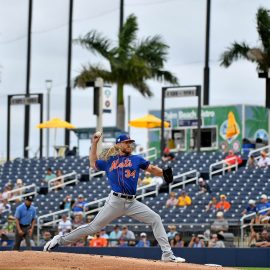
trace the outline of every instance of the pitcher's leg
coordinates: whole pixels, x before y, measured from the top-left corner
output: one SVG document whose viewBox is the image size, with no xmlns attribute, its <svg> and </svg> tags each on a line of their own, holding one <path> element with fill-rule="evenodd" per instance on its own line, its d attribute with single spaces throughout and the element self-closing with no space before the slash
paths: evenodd
<svg viewBox="0 0 270 270">
<path fill-rule="evenodd" d="M 109 198 L 106 202 L 104 206 L 100 211 L 95 218 L 91 223 L 80 226 L 76 229 L 65 235 L 60 238 L 59 237 L 58 243 L 61 245 L 65 245 L 76 242 L 77 241 L 82 237 L 87 235 L 91 235 L 101 230 L 101 228 L 105 226 L 111 222 L 111 221 L 120 216 L 123 215 L 124 209 L 124 204 L 122 199 L 115 197 L 111 194 Z"/>
<path fill-rule="evenodd" d="M 173 254 L 171 248 L 170 244 L 169 244 L 167 235 L 161 220 L 160 216 L 144 204 L 136 200 L 134 202 L 130 204 L 130 206 L 126 209 L 125 214 L 135 219 L 145 223 L 151 225 L 153 230 L 154 235 L 160 246 L 163 253 L 169 256 Z"/>
</svg>

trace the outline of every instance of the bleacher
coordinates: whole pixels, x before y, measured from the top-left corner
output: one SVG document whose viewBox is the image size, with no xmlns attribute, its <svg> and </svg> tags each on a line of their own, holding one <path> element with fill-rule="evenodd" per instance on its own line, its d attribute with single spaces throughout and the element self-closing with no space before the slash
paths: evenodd
<svg viewBox="0 0 270 270">
<path fill-rule="evenodd" d="M 215 214 L 211 213 L 205 212 L 205 207 L 213 196 L 219 197 L 220 194 L 226 194 L 228 201 L 232 202 L 232 207 L 229 212 L 225 214 L 225 218 L 229 220 L 230 225 L 239 225 L 240 214 L 245 207 L 249 199 L 258 199 L 260 195 L 269 190 L 270 180 L 270 169 L 255 169 L 251 170 L 241 167 L 238 171 L 214 176 L 212 180 L 208 182 L 212 190 L 212 194 L 197 194 L 198 190 L 196 182 L 186 185 L 185 190 L 192 199 L 192 205 L 186 208 L 166 208 L 165 205 L 168 198 L 168 192 L 165 190 L 157 196 L 146 197 L 143 202 L 156 212 L 160 214 L 164 224 L 176 223 L 182 230 L 191 230 L 204 231 L 215 218 Z M 10 180 L 14 183 L 17 178 L 22 178 L 26 184 L 33 183 L 42 187 L 41 181 L 45 174 L 47 166 L 54 170 L 61 169 L 64 174 L 75 171 L 80 175 L 89 173 L 89 164 L 88 157 L 68 157 L 66 158 L 32 159 L 27 160 L 19 159 L 6 163 L 0 167 L 1 188 Z M 108 183 L 105 176 L 97 176 L 86 182 L 79 182 L 74 186 L 65 186 L 62 190 L 56 191 L 52 191 L 45 195 L 41 194 L 37 194 L 34 204 L 37 208 L 37 212 L 39 216 L 58 211 L 60 202 L 70 193 L 75 199 L 79 194 L 83 194 L 88 202 L 100 199 L 106 197 L 110 191 Z M 191 152 L 189 153 L 176 153 L 174 161 L 165 162 L 160 159 L 155 160 L 153 163 L 161 167 L 169 165 L 173 167 L 175 175 L 195 169 L 206 176 L 210 165 L 223 159 L 224 155 L 219 152 Z M 113 224 L 129 224 L 133 230 L 147 230 L 152 231 L 150 227 L 128 217 L 121 217 L 113 222 Z M 181 187 L 173 189 L 179 197 Z M 14 213 L 15 209 L 14 203 L 11 211 Z M 0 222 L 6 217 L 2 215 Z"/>
</svg>

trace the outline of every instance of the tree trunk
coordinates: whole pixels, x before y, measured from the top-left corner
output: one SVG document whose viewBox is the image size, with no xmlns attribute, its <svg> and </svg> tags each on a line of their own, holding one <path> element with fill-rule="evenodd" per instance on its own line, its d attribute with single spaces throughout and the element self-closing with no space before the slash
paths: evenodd
<svg viewBox="0 0 270 270">
<path fill-rule="evenodd" d="M 117 88 L 117 105 L 116 122 L 116 126 L 123 131 L 125 130 L 125 115 L 124 98 L 124 88 L 123 84 L 118 83 Z"/>
<path fill-rule="evenodd" d="M 265 93 L 266 97 L 266 101 L 265 104 L 266 108 L 270 109 L 270 78 L 266 77 L 265 80 L 266 78 L 266 95 Z"/>
</svg>

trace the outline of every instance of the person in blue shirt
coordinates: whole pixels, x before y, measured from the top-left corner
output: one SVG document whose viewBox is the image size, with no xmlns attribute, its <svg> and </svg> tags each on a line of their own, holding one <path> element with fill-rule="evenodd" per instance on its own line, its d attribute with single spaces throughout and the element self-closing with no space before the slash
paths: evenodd
<svg viewBox="0 0 270 270">
<path fill-rule="evenodd" d="M 150 242 L 151 241 L 147 240 L 147 236 L 146 233 L 142 232 L 140 235 L 140 239 L 136 245 L 135 247 L 150 247 Z"/>
<path fill-rule="evenodd" d="M 13 250 L 19 250 L 22 240 L 25 239 L 27 249 L 31 249 L 31 246 L 30 239 L 33 233 L 34 227 L 35 226 L 36 210 L 34 206 L 32 205 L 33 197 L 34 196 L 28 196 L 25 198 L 25 202 L 18 206 L 16 209 L 15 215 L 16 221 L 15 244 L 14 242 Z"/>
<path fill-rule="evenodd" d="M 256 213 L 258 211 L 256 205 L 256 201 L 251 199 L 248 201 L 248 206 L 245 208 L 241 214 L 243 215 L 247 215 L 252 213 Z"/>
<path fill-rule="evenodd" d="M 128 135 L 124 134 L 119 135 L 116 139 L 116 143 L 108 152 L 103 159 L 98 158 L 97 149 L 97 145 L 101 136 L 100 132 L 93 135 L 91 149 L 89 157 L 91 167 L 97 170 L 105 171 L 111 188 L 111 191 L 103 207 L 91 223 L 79 227 L 68 234 L 61 236 L 57 235 L 49 242 L 44 247 L 44 251 L 49 251 L 60 245 L 65 245 L 73 243 L 77 241 L 84 235 L 91 235 L 99 231 L 113 220 L 122 216 L 129 216 L 134 219 L 151 225 L 153 233 L 161 248 L 162 252 L 162 261 L 180 263 L 185 262 L 185 258 L 175 257 L 170 245 L 160 216 L 147 206 L 136 199 L 136 194 L 140 170 L 144 170 L 156 176 L 163 176 L 163 169 L 151 164 L 141 156 L 132 154 L 134 141 Z"/>
<path fill-rule="evenodd" d="M 270 208 L 270 202 L 268 202 L 268 198 L 266 194 L 262 194 L 260 198 L 261 199 L 259 204 L 257 205 L 257 209 L 259 212 L 261 216 L 265 216 L 269 214 L 270 212 L 270 210 L 269 209 L 265 211 L 260 212 L 262 211 L 261 210 L 265 209 Z"/>
</svg>

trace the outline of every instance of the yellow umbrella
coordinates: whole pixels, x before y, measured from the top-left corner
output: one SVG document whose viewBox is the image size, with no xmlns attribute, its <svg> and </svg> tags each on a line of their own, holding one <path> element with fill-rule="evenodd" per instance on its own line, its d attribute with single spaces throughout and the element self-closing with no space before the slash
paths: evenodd
<svg viewBox="0 0 270 270">
<path fill-rule="evenodd" d="M 148 114 L 144 116 L 143 117 L 134 119 L 129 122 L 129 126 L 140 128 L 156 128 L 161 127 L 161 119 L 153 115 L 149 114 Z M 164 127 L 168 127 L 170 126 L 169 122 L 164 121 Z"/>
<path fill-rule="evenodd" d="M 37 128 L 63 128 L 72 129 L 76 127 L 73 125 L 72 124 L 60 119 L 61 118 L 54 118 L 50 120 L 39 124 L 38 123 Z"/>
<path fill-rule="evenodd" d="M 36 127 L 39 128 L 53 128 L 55 129 L 54 140 L 54 146 L 56 142 L 56 129 L 59 128 L 64 128 L 71 129 L 76 128 L 75 126 L 70 123 L 63 120 L 59 118 L 54 118 L 52 119 L 44 122 L 37 125 Z"/>
</svg>

